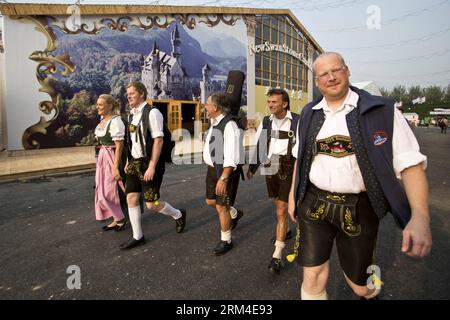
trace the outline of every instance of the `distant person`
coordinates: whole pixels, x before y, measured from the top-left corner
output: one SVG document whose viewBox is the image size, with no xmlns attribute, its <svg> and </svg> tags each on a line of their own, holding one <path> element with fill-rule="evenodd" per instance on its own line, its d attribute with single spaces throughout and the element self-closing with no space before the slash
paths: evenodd
<svg viewBox="0 0 450 320">
<path fill-rule="evenodd" d="M 390 211 L 396 222 L 403 230 L 402 252 L 412 257 L 424 257 L 429 254 L 432 244 L 428 203 L 428 185 L 425 171 L 427 157 L 420 153 L 418 142 L 401 113 L 385 98 L 374 96 L 365 91 L 349 85 L 350 70 L 339 53 L 328 52 L 318 56 L 314 63 L 315 84 L 323 95 L 305 106 L 300 116 L 294 153 L 297 157 L 289 203 L 289 213 L 291 218 L 299 222 L 299 261 L 303 267 L 303 282 L 301 286 L 301 299 L 306 300 L 327 300 L 326 287 L 330 269 L 329 261 L 334 241 L 345 278 L 354 293 L 363 299 L 374 299 L 379 294 L 381 285 L 376 273 L 368 274 L 368 269 L 375 264 L 374 255 L 378 233 L 379 221 Z"/>
<path fill-rule="evenodd" d="M 441 133 L 445 134 L 447 131 L 448 126 L 449 122 L 449 121 L 447 117 L 443 117 L 438 120 L 438 124 L 441 129 Z"/>
<path fill-rule="evenodd" d="M 129 133 L 127 137 L 129 149 L 129 157 L 126 169 L 126 189 L 129 217 L 133 232 L 132 238 L 128 242 L 121 244 L 120 249 L 127 250 L 145 243 L 145 238 L 142 231 L 141 222 L 141 212 L 139 204 L 139 200 L 142 195 L 147 208 L 171 217 L 175 220 L 175 228 L 177 233 L 183 232 L 186 224 L 186 211 L 183 209 L 177 209 L 173 207 L 167 202 L 160 199 L 160 189 L 165 171 L 165 161 L 161 156 L 164 139 L 164 129 L 163 116 L 159 110 L 153 107 L 146 102 L 147 96 L 147 90 L 144 84 L 140 82 L 131 82 L 127 87 L 127 95 L 129 104 L 131 108 L 128 124 Z M 148 127 L 143 125 L 148 122 Z"/>
<path fill-rule="evenodd" d="M 220 241 L 213 250 L 213 254 L 218 256 L 227 253 L 233 246 L 231 232 L 236 226 L 239 219 L 243 216 L 243 212 L 233 207 L 237 193 L 240 178 L 242 173 L 242 169 L 240 165 L 243 151 L 243 138 L 236 122 L 231 114 L 225 93 L 217 92 L 210 95 L 207 99 L 205 106 L 207 114 L 210 119 L 210 128 L 207 130 L 203 152 L 203 159 L 208 166 L 206 178 L 206 203 L 217 211 L 221 233 Z"/>
<path fill-rule="evenodd" d="M 101 94 L 97 101 L 97 109 L 101 119 L 95 130 L 95 134 L 98 144 L 99 151 L 96 165 L 95 186 L 95 212 L 97 220 L 105 220 L 112 217 L 113 221 L 102 228 L 105 231 L 113 230 L 120 231 L 124 229 L 126 222 L 120 203 L 120 193 L 124 193 L 124 188 L 120 171 L 120 166 L 123 166 L 122 159 L 122 154 L 124 146 L 125 127 L 119 115 L 117 115 L 119 104 L 110 94 Z"/>
<path fill-rule="evenodd" d="M 288 93 L 281 89 L 271 89 L 267 94 L 267 102 L 271 115 L 264 117 L 258 128 L 257 133 L 258 142 L 250 165 L 247 171 L 247 178 L 251 179 L 261 164 L 264 164 L 264 168 L 270 172 L 265 172 L 265 179 L 269 197 L 273 199 L 276 209 L 276 217 L 277 221 L 275 231 L 276 236 L 274 242 L 275 248 L 269 264 L 269 270 L 275 274 L 279 274 L 281 269 L 282 253 L 285 246 L 285 240 L 291 236 L 288 232 L 288 205 L 289 193 L 292 181 L 293 167 L 295 160 L 292 154 L 292 149 L 295 142 L 295 134 L 298 121 L 299 115 L 290 111 L 290 101 Z"/>
</svg>

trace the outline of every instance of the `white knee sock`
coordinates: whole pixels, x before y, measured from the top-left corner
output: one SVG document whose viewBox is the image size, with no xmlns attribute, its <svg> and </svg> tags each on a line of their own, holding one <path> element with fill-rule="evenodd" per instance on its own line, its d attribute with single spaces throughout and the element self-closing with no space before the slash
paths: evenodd
<svg viewBox="0 0 450 320">
<path fill-rule="evenodd" d="M 221 233 L 221 240 L 223 241 L 227 241 L 225 242 L 231 243 L 231 230 L 230 230 L 223 232 L 222 230 Z"/>
<path fill-rule="evenodd" d="M 275 245 L 275 250 L 273 254 L 273 258 L 281 259 L 282 257 L 282 252 L 285 246 L 285 242 L 276 240 Z"/>
<path fill-rule="evenodd" d="M 129 215 L 131 226 L 132 224 L 133 235 L 133 239 L 137 240 L 141 239 L 143 235 L 141 225 L 141 211 L 139 205 L 138 207 L 128 208 Z"/>
<path fill-rule="evenodd" d="M 180 210 L 176 209 L 169 204 L 168 202 L 164 202 L 165 204 L 163 208 L 158 212 L 169 216 L 170 216 L 175 219 L 177 219 L 181 218 L 182 214 Z"/>
<path fill-rule="evenodd" d="M 235 219 L 237 216 L 237 209 L 232 206 L 230 206 L 230 212 L 229 210 L 232 219 Z"/>
<path fill-rule="evenodd" d="M 301 300 L 328 300 L 327 294 L 326 290 L 323 290 L 321 293 L 313 295 L 305 292 L 303 287 L 303 283 L 302 282 L 301 291 Z"/>
</svg>

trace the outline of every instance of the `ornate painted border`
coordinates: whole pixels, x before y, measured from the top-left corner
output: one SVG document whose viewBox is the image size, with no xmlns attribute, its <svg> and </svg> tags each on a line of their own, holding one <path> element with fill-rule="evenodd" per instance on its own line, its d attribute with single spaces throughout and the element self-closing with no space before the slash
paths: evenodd
<svg viewBox="0 0 450 320">
<path fill-rule="evenodd" d="M 242 19 L 242 15 L 235 15 L 213 14 L 204 15 L 192 14 L 165 14 L 163 15 L 131 16 L 112 16 L 98 19 L 97 16 L 87 16 L 88 23 L 81 23 L 75 28 L 68 28 L 68 16 L 18 16 L 14 18 L 25 23 L 30 23 L 36 25 L 35 29 L 45 35 L 47 39 L 47 47 L 42 51 L 34 51 L 29 58 L 38 63 L 36 70 L 36 77 L 41 86 L 38 91 L 48 93 L 52 101 L 43 101 L 39 103 L 39 109 L 46 114 L 50 114 L 54 109 L 55 113 L 49 121 L 42 115 L 39 122 L 26 129 L 22 137 L 22 143 L 25 149 L 38 149 L 40 144 L 34 135 L 38 133 L 45 135 L 47 134 L 47 129 L 59 115 L 60 96 L 55 89 L 50 84 L 48 76 L 57 72 L 57 64 L 63 67 L 62 75 L 66 76 L 75 71 L 76 67 L 68 54 L 55 57 L 49 53 L 57 48 L 57 42 L 53 27 L 57 27 L 63 32 L 67 34 L 74 35 L 82 33 L 93 35 L 97 34 L 104 28 L 125 32 L 132 26 L 135 26 L 142 30 L 149 30 L 153 28 L 160 28 L 165 29 L 169 27 L 171 23 L 178 20 L 180 23 L 190 29 L 194 29 L 198 23 L 203 23 L 212 28 L 222 22 L 230 26 L 234 26 L 237 20 Z"/>
<path fill-rule="evenodd" d="M 32 52 L 29 58 L 38 63 L 36 70 L 36 76 L 40 86 L 39 91 L 46 93 L 50 96 L 51 101 L 43 101 L 39 103 L 39 108 L 43 113 L 49 115 L 54 109 L 55 113 L 51 119 L 47 120 L 45 117 L 41 116 L 39 122 L 32 126 L 26 129 L 22 137 L 22 144 L 25 149 L 38 149 L 40 146 L 39 142 L 32 136 L 37 133 L 47 134 L 47 129 L 58 116 L 59 112 L 60 96 L 49 82 L 48 75 L 56 73 L 58 64 L 64 68 L 61 74 L 67 75 L 75 71 L 75 66 L 72 62 L 67 54 L 56 57 L 48 53 L 52 51 L 57 47 L 56 37 L 51 27 L 48 26 L 46 17 L 30 16 L 20 16 L 13 18 L 26 23 L 30 23 L 36 25 L 35 29 L 45 35 L 47 40 L 47 47 L 42 51 L 36 51 Z"/>
<path fill-rule="evenodd" d="M 71 29 L 67 28 L 68 20 L 62 19 L 55 20 L 53 24 L 61 29 L 65 34 L 76 34 L 80 33 L 93 34 L 99 33 L 101 29 L 106 28 L 123 32 L 127 32 L 130 26 L 135 26 L 143 30 L 148 30 L 154 28 L 160 28 L 164 29 L 168 28 L 171 23 L 178 21 L 183 25 L 190 29 L 194 29 L 198 23 L 204 23 L 209 27 L 213 27 L 217 25 L 221 22 L 231 26 L 235 24 L 237 20 L 243 17 L 239 15 L 208 15 L 186 14 L 167 14 L 163 15 L 133 16 L 113 16 L 97 20 L 93 20 L 88 23 L 81 23 L 78 27 Z"/>
</svg>

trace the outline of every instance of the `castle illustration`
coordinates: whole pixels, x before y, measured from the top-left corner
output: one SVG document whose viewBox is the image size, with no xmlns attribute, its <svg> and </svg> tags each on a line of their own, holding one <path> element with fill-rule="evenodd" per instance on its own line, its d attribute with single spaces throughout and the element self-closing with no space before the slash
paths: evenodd
<svg viewBox="0 0 450 320">
<path fill-rule="evenodd" d="M 169 54 L 160 50 L 155 40 L 153 46 L 147 57 L 143 57 L 143 62 L 141 75 L 142 83 L 146 86 L 148 93 L 148 98 L 152 99 L 187 100 L 200 100 L 204 103 L 214 87 L 210 79 L 211 69 L 206 63 L 202 69 L 202 74 L 203 78 L 200 82 L 200 96 L 195 96 L 192 91 L 192 85 L 184 68 L 182 62 L 181 41 L 177 24 L 171 34 L 172 52 Z"/>
</svg>

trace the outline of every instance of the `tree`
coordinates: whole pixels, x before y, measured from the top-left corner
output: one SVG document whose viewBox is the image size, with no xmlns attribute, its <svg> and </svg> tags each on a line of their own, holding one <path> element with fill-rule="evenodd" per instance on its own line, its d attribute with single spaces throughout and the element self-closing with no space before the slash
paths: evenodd
<svg viewBox="0 0 450 320">
<path fill-rule="evenodd" d="M 422 97 L 423 95 L 423 89 L 419 86 L 413 86 L 409 88 L 408 95 L 408 99 L 412 104 L 412 100 L 417 99 L 415 98 Z"/>
<path fill-rule="evenodd" d="M 69 126 L 67 131 L 69 140 L 72 144 L 76 144 L 83 136 L 83 129 L 81 125 L 72 125 L 74 126 Z"/>
<path fill-rule="evenodd" d="M 444 91 L 440 87 L 436 86 L 431 86 L 424 89 L 424 93 L 426 97 L 427 104 L 431 104 L 435 107 L 441 107 L 441 106 L 443 102 L 444 95 Z"/>
<path fill-rule="evenodd" d="M 65 79 L 57 79 L 53 77 L 49 77 L 49 85 L 50 85 L 56 90 L 58 94 L 60 94 L 62 99 L 71 99 L 73 96 L 72 89 Z"/>
<path fill-rule="evenodd" d="M 94 92 L 98 95 L 105 93 L 110 93 L 109 77 L 105 70 L 102 71 L 94 69 L 85 69 L 71 75 L 68 82 L 71 87 L 73 92 L 77 92 L 83 90 Z"/>
<path fill-rule="evenodd" d="M 94 130 L 90 130 L 87 135 L 82 138 L 79 143 L 76 144 L 79 146 L 85 146 L 94 145 L 94 144 L 96 140 L 94 132 Z"/>
<path fill-rule="evenodd" d="M 446 106 L 446 107 L 450 107 L 450 84 L 444 89 L 444 93 L 443 102 Z"/>
<path fill-rule="evenodd" d="M 74 124 L 78 124 L 85 119 L 88 115 L 92 115 L 93 111 L 91 106 L 96 105 L 96 99 L 97 97 L 93 94 L 85 90 L 82 90 L 74 95 L 72 99 L 68 103 L 67 113 L 69 122 Z"/>
<path fill-rule="evenodd" d="M 126 90 L 125 86 L 121 86 L 117 95 L 116 96 L 117 100 L 118 99 L 120 106 L 120 112 L 121 116 L 125 115 L 127 111 L 127 107 L 126 109 L 127 103 Z"/>
<path fill-rule="evenodd" d="M 394 102 L 398 102 L 403 101 L 404 105 L 406 102 L 407 97 L 408 99 L 407 91 L 405 87 L 401 85 L 396 85 L 392 90 L 389 96 Z"/>
<path fill-rule="evenodd" d="M 141 74 L 137 72 L 133 72 L 131 73 L 122 73 L 112 76 L 109 82 L 109 85 L 111 89 L 111 93 L 119 102 L 121 106 L 121 111 L 122 115 L 126 110 L 126 107 L 128 102 L 126 96 L 126 87 L 130 82 L 135 80 L 139 81 Z"/>
</svg>

